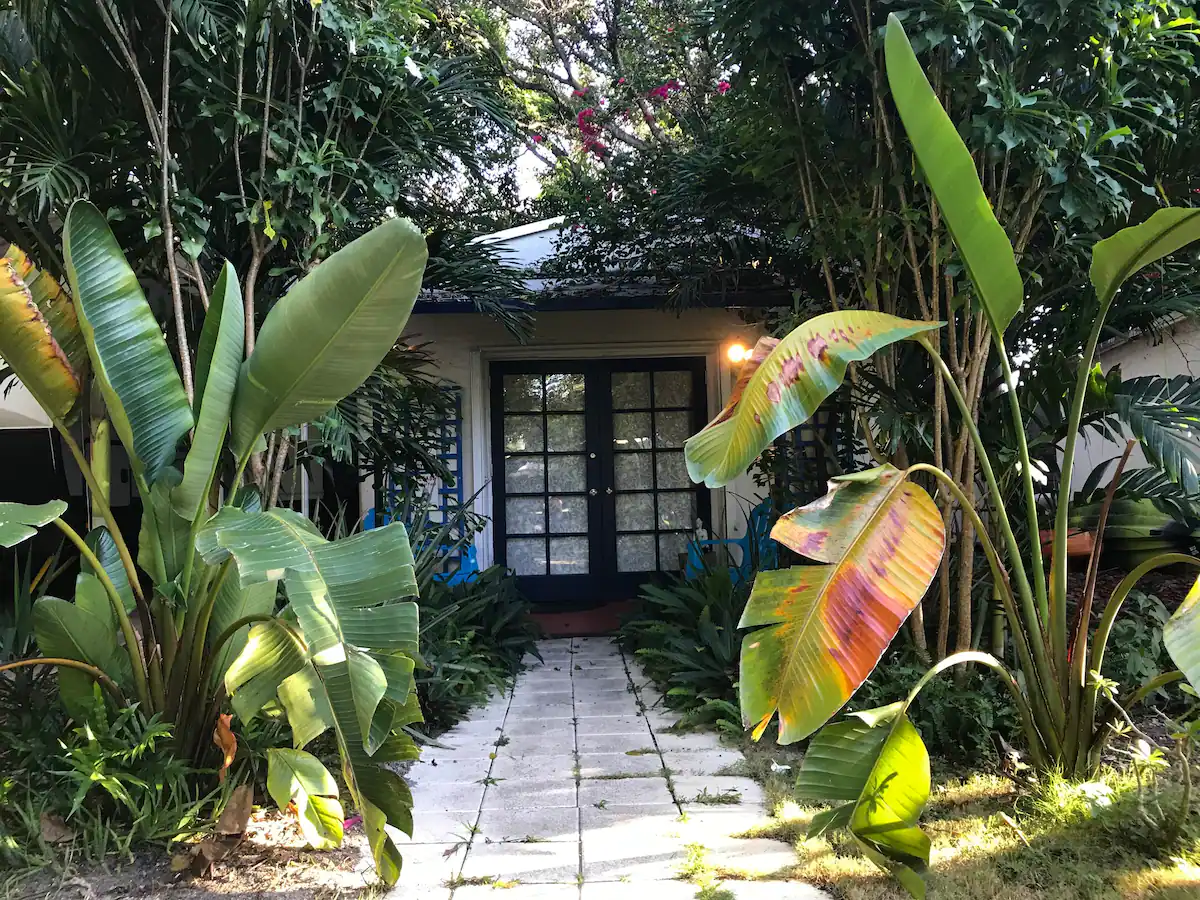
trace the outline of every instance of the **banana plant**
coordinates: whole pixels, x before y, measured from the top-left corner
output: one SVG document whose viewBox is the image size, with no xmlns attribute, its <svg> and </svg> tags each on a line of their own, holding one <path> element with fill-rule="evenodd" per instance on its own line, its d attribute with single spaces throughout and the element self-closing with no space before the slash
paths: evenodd
<svg viewBox="0 0 1200 900">
<path fill-rule="evenodd" d="M 389 764 L 415 758 L 418 750 L 404 728 L 421 719 L 413 676 L 419 630 L 413 555 L 403 525 L 395 524 L 336 541 L 327 541 L 304 516 L 286 509 L 263 510 L 257 491 L 238 485 L 265 432 L 314 420 L 359 386 L 393 345 L 411 313 L 428 257 L 423 237 L 408 220 L 390 219 L 329 257 L 290 290 L 267 315 L 252 353 L 243 358 L 243 305 L 236 273 L 227 261 L 214 285 L 197 348 L 195 402 L 189 404 L 163 334 L 102 213 L 88 202 L 74 203 L 64 224 L 64 255 L 70 288 L 65 289 L 12 244 L 0 259 L 0 356 L 42 406 L 80 467 L 102 524 L 82 536 L 63 519 L 67 504 L 56 500 L 35 507 L 0 502 L 0 545 L 12 546 L 53 524 L 81 554 L 81 570 L 72 600 L 42 597 L 32 611 L 41 657 L 7 665 L 57 665 L 63 703 L 78 718 L 94 709 L 94 682 L 118 706 L 133 703 L 173 724 L 177 751 L 199 763 L 212 751 L 211 736 L 227 699 L 240 720 L 281 709 L 291 724 L 296 747 L 269 754 L 268 790 L 281 807 L 295 802 L 303 832 L 315 847 L 336 845 L 342 839 L 342 812 L 336 782 L 320 761 L 301 748 L 330 730 L 340 751 L 344 781 L 363 820 L 379 874 L 389 885 L 397 880 L 402 860 L 384 825 L 412 834 L 411 792 Z M 107 500 L 107 455 L 85 456 L 70 427 L 87 404 L 89 376 L 130 461 L 143 507 L 136 562 Z"/>
<path fill-rule="evenodd" d="M 951 666 L 973 663 L 991 668 L 1011 692 L 1033 766 L 1084 778 L 1095 772 L 1116 711 L 1183 676 L 1200 687 L 1200 586 L 1194 588 L 1164 631 L 1164 644 L 1181 671 L 1158 677 L 1116 700 L 1099 676 L 1111 626 L 1131 589 L 1148 571 L 1177 563 L 1200 566 L 1200 560 L 1178 552 L 1158 555 L 1138 565 L 1113 592 L 1094 631 L 1090 611 L 1100 544 L 1089 559 L 1090 584 L 1068 628 L 1066 572 L 1071 470 L 1095 353 L 1106 315 L 1121 285 L 1137 271 L 1200 238 L 1200 209 L 1167 208 L 1095 245 L 1089 276 L 1100 306 L 1078 369 L 1068 420 L 1049 574 L 1043 562 L 1028 446 L 1004 331 L 1023 304 L 1024 289 L 1011 245 L 985 197 L 971 156 L 929 85 L 897 17 L 889 16 L 885 40 L 886 75 L 917 162 L 936 199 L 987 320 L 1005 383 L 1021 461 L 1024 509 L 1009 510 L 973 417 L 938 349 L 939 322 L 916 322 L 873 311 L 840 311 L 811 318 L 782 340 L 764 338 L 745 364 L 727 407 L 685 445 L 692 480 L 718 488 L 739 475 L 776 438 L 805 421 L 842 382 L 847 366 L 896 341 L 912 340 L 925 350 L 960 411 L 976 449 L 991 504 L 982 515 L 945 471 L 923 463 L 900 469 L 887 465 L 834 479 L 828 495 L 779 519 L 771 537 L 815 563 L 758 574 L 742 619 L 740 702 L 744 724 L 757 740 L 776 718 L 781 744 L 813 737 L 796 786 L 801 797 L 834 804 L 813 820 L 812 834 L 847 827 L 864 853 L 921 898 L 930 847 L 917 822 L 929 796 L 929 756 L 906 712 L 926 683 Z M 865 680 L 931 583 L 945 550 L 946 538 L 938 507 L 917 476 L 955 495 L 963 515 L 973 520 L 1012 634 L 1018 673 L 985 652 L 950 655 L 926 675 L 903 702 L 827 725 Z M 1195 423 L 1170 412 L 1143 418 L 1134 431 L 1188 491 L 1195 480 Z M 1119 465 L 1097 525 L 1100 535 L 1120 474 Z M 1014 515 L 1026 516 L 1027 547 L 1016 537 Z"/>
</svg>

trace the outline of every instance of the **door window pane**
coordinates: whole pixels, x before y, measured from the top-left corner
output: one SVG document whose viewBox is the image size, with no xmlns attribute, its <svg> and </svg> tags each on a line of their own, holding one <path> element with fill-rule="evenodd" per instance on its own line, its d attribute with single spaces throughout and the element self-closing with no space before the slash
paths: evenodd
<svg viewBox="0 0 1200 900">
<path fill-rule="evenodd" d="M 584 537 L 550 538 L 550 550 L 549 571 L 553 575 L 589 574 L 589 556 L 588 539 Z"/>
<path fill-rule="evenodd" d="M 659 493 L 658 498 L 658 529 L 690 529 L 695 526 L 696 514 L 696 498 L 694 492 L 689 491 L 674 493 Z"/>
<path fill-rule="evenodd" d="M 619 572 L 649 572 L 656 570 L 655 540 L 653 535 L 618 535 L 617 540 L 617 567 Z"/>
<path fill-rule="evenodd" d="M 612 374 L 613 409 L 645 409 L 650 407 L 650 372 L 618 372 Z"/>
<path fill-rule="evenodd" d="M 508 567 L 514 570 L 518 576 L 534 576 L 547 574 L 546 540 L 541 538 L 533 539 L 525 539 L 508 539 L 506 546 L 506 555 Z"/>
<path fill-rule="evenodd" d="M 522 412 L 542 412 L 542 380 L 540 375 L 506 375 L 503 379 L 503 399 L 505 411 Z"/>
<path fill-rule="evenodd" d="M 549 415 L 546 420 L 547 434 L 547 448 L 551 451 L 559 452 L 566 451 L 583 451 L 585 443 L 585 420 L 583 415 Z"/>
<path fill-rule="evenodd" d="M 510 497 L 506 500 L 505 513 L 505 525 L 507 534 L 543 534 L 546 529 L 544 500 L 540 497 L 534 498 L 516 498 Z"/>
<path fill-rule="evenodd" d="M 684 489 L 692 486 L 688 475 L 683 452 L 678 452 L 656 453 L 656 464 L 657 486 L 660 490 L 665 489 Z"/>
<path fill-rule="evenodd" d="M 625 453 L 614 455 L 614 473 L 615 489 L 619 491 L 640 490 L 647 490 L 653 488 L 652 477 L 652 453 Z"/>
<path fill-rule="evenodd" d="M 586 461 L 584 455 L 549 456 L 548 463 L 548 489 L 552 492 L 582 492 L 586 490 Z"/>
<path fill-rule="evenodd" d="M 651 448 L 651 413 L 618 413 L 613 416 L 614 449 L 619 451 L 626 450 L 647 450 Z"/>
<path fill-rule="evenodd" d="M 654 400 L 656 408 L 675 407 L 690 407 L 692 403 L 692 374 L 686 371 L 654 372 Z"/>
<path fill-rule="evenodd" d="M 544 450 L 544 443 L 543 424 L 541 416 L 516 415 L 504 417 L 504 440 L 505 450 L 509 452 L 540 452 Z"/>
<path fill-rule="evenodd" d="M 545 491 L 545 463 L 543 457 L 510 457 L 505 460 L 505 493 L 539 493 Z"/>
<path fill-rule="evenodd" d="M 668 533 L 658 535 L 659 549 L 659 569 L 663 571 L 680 571 L 681 555 L 686 552 L 689 539 L 688 533 Z"/>
<path fill-rule="evenodd" d="M 555 533 L 586 533 L 588 529 L 588 512 L 586 496 L 580 495 L 561 497 L 549 497 L 549 512 L 550 532 Z"/>
<path fill-rule="evenodd" d="M 584 394 L 585 386 L 583 374 L 551 374 L 546 376 L 545 385 L 546 406 L 549 411 L 584 411 Z"/>
<path fill-rule="evenodd" d="M 654 526 L 654 495 L 650 493 L 636 493 L 632 494 L 619 494 L 616 498 L 616 526 L 618 531 L 629 531 L 652 530 Z"/>
<path fill-rule="evenodd" d="M 655 446 L 660 449 L 665 448 L 681 448 L 690 435 L 691 429 L 691 412 L 655 412 Z"/>
</svg>

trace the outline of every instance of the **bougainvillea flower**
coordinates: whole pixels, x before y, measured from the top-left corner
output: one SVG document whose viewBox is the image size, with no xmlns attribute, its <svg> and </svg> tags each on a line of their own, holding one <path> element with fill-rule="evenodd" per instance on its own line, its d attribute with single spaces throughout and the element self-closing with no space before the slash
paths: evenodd
<svg viewBox="0 0 1200 900">
<path fill-rule="evenodd" d="M 724 95 L 730 90 L 731 86 L 730 81 L 722 80 L 718 82 L 716 89 L 719 95 Z"/>
</svg>

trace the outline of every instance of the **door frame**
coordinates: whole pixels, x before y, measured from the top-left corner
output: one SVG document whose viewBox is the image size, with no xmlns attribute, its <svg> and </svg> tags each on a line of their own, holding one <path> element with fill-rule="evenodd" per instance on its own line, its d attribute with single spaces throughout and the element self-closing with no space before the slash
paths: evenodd
<svg viewBox="0 0 1200 900">
<path fill-rule="evenodd" d="M 470 351 L 464 415 L 470 422 L 470 467 L 474 492 L 474 510 L 487 520 L 476 541 L 477 557 L 480 569 L 494 564 L 494 530 L 490 517 L 493 506 L 492 476 L 492 434 L 490 366 L 492 362 L 529 360 L 643 358 L 706 357 L 707 416 L 711 419 L 728 400 L 734 381 L 735 370 L 722 350 L 723 337 L 702 340 L 663 342 L 575 344 L 559 344 L 552 346 L 523 346 L 516 344 L 483 345 Z M 712 508 L 712 528 L 716 537 L 726 537 L 730 532 L 729 511 L 725 489 L 712 489 L 710 493 Z"/>
<path fill-rule="evenodd" d="M 585 607 L 615 599 L 633 599 L 641 585 L 666 571 L 622 573 L 617 570 L 616 545 L 616 504 L 618 492 L 614 492 L 614 463 L 619 453 L 613 450 L 613 412 L 610 395 L 603 390 L 611 374 L 624 371 L 647 372 L 686 370 L 692 375 L 691 434 L 700 430 L 708 420 L 707 356 L 698 355 L 680 356 L 490 361 L 488 373 L 500 376 L 489 384 L 490 422 L 495 423 L 504 420 L 503 377 L 510 375 L 582 374 L 596 394 L 584 401 L 586 470 L 588 518 L 589 574 L 525 576 L 522 590 L 535 604 L 550 609 Z M 496 472 L 505 456 L 501 429 L 493 427 L 489 442 L 493 479 L 500 491 L 494 491 L 490 514 L 493 559 L 502 560 L 500 545 L 507 538 L 502 471 Z M 701 484 L 692 489 L 696 499 L 696 516 L 712 528 L 712 491 Z"/>
</svg>

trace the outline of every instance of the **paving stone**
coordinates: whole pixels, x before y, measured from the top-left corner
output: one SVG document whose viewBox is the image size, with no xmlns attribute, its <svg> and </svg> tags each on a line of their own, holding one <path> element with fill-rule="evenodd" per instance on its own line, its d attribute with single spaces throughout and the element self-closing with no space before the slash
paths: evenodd
<svg viewBox="0 0 1200 900">
<path fill-rule="evenodd" d="M 748 877 L 764 877 L 784 873 L 797 863 L 795 851 L 785 842 L 760 838 L 756 839 L 728 839 L 716 844 L 704 844 L 709 851 L 705 861 L 717 868 Z"/>
<path fill-rule="evenodd" d="M 729 890 L 736 900 L 831 900 L 830 895 L 823 890 L 802 882 L 786 881 L 765 881 L 749 882 L 729 881 L 722 883 L 721 888 Z"/>
<path fill-rule="evenodd" d="M 572 681 L 576 692 L 598 690 L 617 690 L 629 692 L 630 684 L 623 671 L 616 671 L 612 669 L 605 668 L 573 672 Z"/>
<path fill-rule="evenodd" d="M 467 886 L 456 889 L 454 896 L 457 900 L 578 900 L 580 887 L 575 884 L 515 884 L 502 889 L 489 886 Z"/>
<path fill-rule="evenodd" d="M 532 736 L 547 736 L 556 737 L 560 735 L 574 732 L 574 725 L 570 716 L 551 719 L 536 719 L 523 716 L 505 724 L 504 734 L 509 737 Z"/>
<path fill-rule="evenodd" d="M 703 807 L 718 808 L 741 806 L 761 807 L 766 800 L 761 786 L 751 778 L 726 776 L 674 776 L 672 780 L 676 799 L 685 810 L 689 810 Z M 714 803 L 696 799 L 706 792 L 706 797 L 719 798 L 726 797 L 739 799 L 738 804 Z"/>
<path fill-rule="evenodd" d="M 482 805 L 483 809 L 536 809 L 548 807 L 576 807 L 576 787 L 574 779 L 556 779 L 532 778 L 530 779 L 508 779 L 489 786 Z"/>
<path fill-rule="evenodd" d="M 649 738 L 650 730 L 643 718 L 635 715 L 621 716 L 592 716 L 577 714 L 576 719 L 576 731 L 578 736 L 622 734 L 639 735 Z"/>
<path fill-rule="evenodd" d="M 477 838 L 486 842 L 518 842 L 528 839 L 545 841 L 578 843 L 579 837 L 578 808 L 573 805 L 567 807 L 550 807 L 538 809 L 500 808 L 483 810 L 479 817 Z"/>
<path fill-rule="evenodd" d="M 580 776 L 585 779 L 608 775 L 655 773 L 661 772 L 663 765 L 661 758 L 657 753 L 631 756 L 624 753 L 580 753 L 579 758 Z"/>
<path fill-rule="evenodd" d="M 570 708 L 573 703 L 573 695 L 569 687 L 565 690 L 556 685 L 556 689 L 543 691 L 520 691 L 513 697 L 510 709 L 518 709 L 523 710 L 543 708 L 547 706 L 558 706 L 565 705 Z"/>
<path fill-rule="evenodd" d="M 678 880 L 653 881 L 641 880 L 635 885 L 620 881 L 609 881 L 585 882 L 582 887 L 581 900 L 651 900 L 694 900 L 698 890 L 696 885 Z"/>
<path fill-rule="evenodd" d="M 436 897 L 449 896 L 448 882 L 457 875 L 466 855 L 466 844 L 443 843 L 439 844 L 413 844 L 405 846 L 401 849 L 403 860 L 403 875 L 398 885 L 388 896 L 397 900 L 425 900 Z M 448 886 L 445 895 L 433 889 Z"/>
<path fill-rule="evenodd" d="M 477 758 L 450 758 L 421 760 L 413 764 L 405 777 L 411 784 L 453 783 L 471 783 L 486 778 L 494 762 L 486 757 Z"/>
<path fill-rule="evenodd" d="M 427 810 L 462 811 L 478 811 L 483 794 L 484 784 L 434 783 L 432 784 L 420 784 L 412 786 L 414 809 L 418 811 Z"/>
<path fill-rule="evenodd" d="M 595 881 L 659 881 L 674 877 L 687 858 L 686 841 L 680 829 L 679 816 L 673 805 L 625 806 L 595 811 L 599 816 L 589 815 L 589 809 L 581 808 L 581 829 L 584 884 Z M 632 897 L 643 897 L 645 893 L 634 893 Z M 646 810 L 646 814 L 638 815 L 638 809 Z"/>
<path fill-rule="evenodd" d="M 689 776 L 706 775 L 717 775 L 729 767 L 744 762 L 744 757 L 739 751 L 727 750 L 692 752 L 664 750 L 662 756 L 667 768 L 675 775 Z"/>
<path fill-rule="evenodd" d="M 656 755 L 657 751 L 653 738 L 647 730 L 639 734 L 609 735 L 602 735 L 580 734 L 578 738 L 578 749 L 580 754 L 607 753 L 624 753 L 647 750 Z"/>
<path fill-rule="evenodd" d="M 398 832 L 392 832 L 394 838 L 407 858 L 407 845 L 439 844 L 444 847 L 447 843 L 454 844 L 468 841 L 471 837 L 479 815 L 478 809 L 453 811 L 437 810 L 419 806 L 414 812 L 414 829 L 411 838 Z"/>
<path fill-rule="evenodd" d="M 718 807 L 688 810 L 684 827 L 685 833 L 689 840 L 711 846 L 717 845 L 729 839 L 745 836 L 753 836 L 756 830 L 776 824 L 777 820 L 764 809 L 753 807 Z"/>
<path fill-rule="evenodd" d="M 725 749 L 718 737 L 710 733 L 698 732 L 674 733 L 655 730 L 656 743 L 662 751 L 705 752 L 717 751 Z"/>
<path fill-rule="evenodd" d="M 574 843 L 473 843 L 461 871 L 462 879 L 493 878 L 505 881 L 516 881 L 523 884 L 552 883 L 577 884 L 580 867 L 578 846 Z"/>
<path fill-rule="evenodd" d="M 593 700 L 577 700 L 574 704 L 574 712 L 577 717 L 592 715 L 637 715 L 640 711 L 636 701 L 631 697 L 615 697 L 611 699 Z"/>
<path fill-rule="evenodd" d="M 608 805 L 629 805 L 666 804 L 673 801 L 665 777 L 646 777 L 644 778 L 585 780 L 581 781 L 579 787 L 579 803 L 582 809 L 602 802 Z"/>
<path fill-rule="evenodd" d="M 502 751 L 491 765 L 490 776 L 497 779 L 522 779 L 537 778 L 573 780 L 575 776 L 576 757 L 572 754 L 564 754 L 556 756 L 539 755 L 515 757 Z"/>
<path fill-rule="evenodd" d="M 575 754 L 575 737 L 573 728 L 567 732 L 556 732 L 550 735 L 522 735 L 510 737 L 507 745 L 498 749 L 498 753 L 505 752 L 515 758 L 527 756 L 554 756 Z"/>
</svg>

